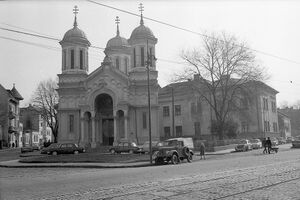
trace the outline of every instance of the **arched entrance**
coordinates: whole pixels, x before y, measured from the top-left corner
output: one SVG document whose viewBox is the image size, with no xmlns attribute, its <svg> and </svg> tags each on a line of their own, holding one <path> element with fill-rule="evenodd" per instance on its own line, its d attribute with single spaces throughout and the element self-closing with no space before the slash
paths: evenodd
<svg viewBox="0 0 300 200">
<path fill-rule="evenodd" d="M 104 145 L 113 145 L 114 139 L 114 128 L 113 107 L 113 100 L 111 96 L 107 94 L 101 94 L 96 97 L 95 102 L 95 107 L 96 129 L 96 141 L 103 144 Z M 102 137 L 102 138 L 99 137 L 103 136 Z"/>
</svg>

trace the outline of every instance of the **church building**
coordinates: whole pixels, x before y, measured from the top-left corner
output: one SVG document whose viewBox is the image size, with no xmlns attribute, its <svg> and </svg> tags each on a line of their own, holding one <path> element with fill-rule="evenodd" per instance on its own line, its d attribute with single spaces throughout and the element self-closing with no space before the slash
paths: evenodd
<svg viewBox="0 0 300 200">
<path fill-rule="evenodd" d="M 143 21 L 142 6 L 140 8 L 141 14 L 140 21 L 140 25 L 133 30 L 129 39 L 122 37 L 119 28 L 119 17 L 116 18 L 117 29 L 115 37 L 111 38 L 108 42 L 104 51 L 105 57 L 99 68 L 89 73 L 88 52 L 91 44 L 83 31 L 78 28 L 77 17 L 78 10 L 75 5 L 74 12 L 75 16 L 74 21 L 73 28 L 67 31 L 60 43 L 62 50 L 62 64 L 61 73 L 58 74 L 59 80 L 59 86 L 58 90 L 59 98 L 58 115 L 59 127 L 58 142 L 72 142 L 93 148 L 115 144 L 119 141 L 124 140 L 135 141 L 140 143 L 149 139 L 148 80 L 148 67 L 149 69 L 149 78 L 151 109 L 151 124 L 152 140 L 159 140 L 159 116 L 158 93 L 159 87 L 157 79 L 158 73 L 156 69 L 155 48 L 157 39 L 149 28 L 145 26 Z"/>
</svg>

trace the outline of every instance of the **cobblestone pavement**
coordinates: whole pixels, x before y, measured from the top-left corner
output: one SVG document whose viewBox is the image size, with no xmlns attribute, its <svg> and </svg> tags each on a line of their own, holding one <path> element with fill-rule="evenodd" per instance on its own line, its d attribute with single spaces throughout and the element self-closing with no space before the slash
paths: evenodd
<svg viewBox="0 0 300 200">
<path fill-rule="evenodd" d="M 95 189 L 87 191 L 80 191 L 70 194 L 66 194 L 44 198 L 46 200 L 65 199 L 106 199 L 112 200 L 141 199 L 145 200 L 150 199 L 167 199 L 171 200 L 194 199 L 223 199 L 227 200 L 236 199 L 270 199 L 274 200 L 281 199 L 287 200 L 292 199 L 300 199 L 300 159 L 294 161 L 284 162 L 256 167 L 204 174 L 198 174 L 190 176 L 154 182 L 145 182 L 139 185 L 133 184 L 126 184 L 103 188 Z"/>
</svg>

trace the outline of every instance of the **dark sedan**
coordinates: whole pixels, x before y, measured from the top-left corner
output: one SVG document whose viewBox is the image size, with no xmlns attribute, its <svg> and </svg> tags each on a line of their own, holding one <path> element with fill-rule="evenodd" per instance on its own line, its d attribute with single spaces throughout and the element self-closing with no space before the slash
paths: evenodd
<svg viewBox="0 0 300 200">
<path fill-rule="evenodd" d="M 54 143 L 49 146 L 50 147 L 44 148 L 41 151 L 42 154 L 50 154 L 54 155 L 61 154 L 73 154 L 84 153 L 85 151 L 86 150 L 82 147 L 80 147 L 76 144 L 72 143 Z"/>
<path fill-rule="evenodd" d="M 137 143 L 131 142 L 120 142 L 115 146 L 111 147 L 109 150 L 112 154 L 117 153 L 127 152 L 128 153 L 139 153 L 140 149 L 136 144 Z"/>
</svg>

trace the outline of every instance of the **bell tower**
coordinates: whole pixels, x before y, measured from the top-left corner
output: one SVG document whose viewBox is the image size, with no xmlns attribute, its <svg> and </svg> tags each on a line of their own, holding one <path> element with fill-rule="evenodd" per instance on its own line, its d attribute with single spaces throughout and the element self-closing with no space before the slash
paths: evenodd
<svg viewBox="0 0 300 200">
<path fill-rule="evenodd" d="M 78 28 L 77 19 L 77 15 L 79 10 L 77 6 L 75 6 L 73 10 L 74 15 L 75 15 L 74 19 L 73 28 L 66 32 L 60 44 L 62 48 L 62 74 L 75 74 L 73 73 L 82 74 L 87 74 L 88 72 L 88 49 L 90 45 L 90 42 L 88 41 L 86 36 L 84 32 Z"/>
</svg>

